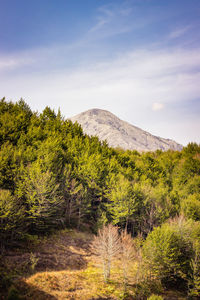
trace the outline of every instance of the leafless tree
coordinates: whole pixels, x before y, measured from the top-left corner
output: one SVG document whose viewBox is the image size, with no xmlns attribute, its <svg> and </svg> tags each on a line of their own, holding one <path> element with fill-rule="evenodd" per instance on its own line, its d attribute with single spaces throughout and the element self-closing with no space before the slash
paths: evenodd
<svg viewBox="0 0 200 300">
<path fill-rule="evenodd" d="M 133 240 L 130 234 L 129 235 L 125 229 L 121 234 L 121 248 L 120 259 L 122 263 L 123 274 L 124 278 L 124 288 L 126 289 L 128 278 L 128 272 L 130 264 L 130 263 L 135 257 L 136 256 L 134 247 Z"/>
<path fill-rule="evenodd" d="M 103 268 L 103 272 L 105 283 L 109 280 L 110 276 L 111 264 L 114 258 L 120 253 L 121 249 L 121 244 L 120 237 L 118 232 L 118 228 L 114 226 L 111 224 L 109 224 L 98 231 L 98 235 L 95 237 L 91 247 L 93 251 L 96 255 L 100 257 L 102 264 Z"/>
<path fill-rule="evenodd" d="M 155 204 L 152 202 L 151 202 L 149 207 L 146 208 L 145 213 L 146 213 L 143 217 L 143 221 L 141 225 L 141 231 L 146 234 L 148 235 L 148 233 L 152 231 L 153 227 L 157 225 L 157 221 L 156 208 Z"/>
</svg>

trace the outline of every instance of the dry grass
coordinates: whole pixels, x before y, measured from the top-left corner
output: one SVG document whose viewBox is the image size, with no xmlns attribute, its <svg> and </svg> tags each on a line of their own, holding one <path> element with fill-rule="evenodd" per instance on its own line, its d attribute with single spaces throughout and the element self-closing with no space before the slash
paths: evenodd
<svg viewBox="0 0 200 300">
<path fill-rule="evenodd" d="M 16 280 L 14 285 L 19 294 L 22 299 L 38 300 L 55 299 L 80 299 L 84 300 L 95 299 L 123 299 L 123 294 L 124 290 L 121 270 L 118 263 L 112 266 L 111 279 L 107 284 L 104 283 L 102 271 L 100 263 L 97 259 L 90 251 L 90 244 L 93 238 L 91 234 L 75 231 L 68 231 L 64 230 L 50 237 L 43 242 L 32 252 L 38 260 L 38 262 L 35 268 L 35 274 L 31 274 L 28 272 Z M 20 253 L 17 257 L 18 263 L 19 266 L 22 258 L 26 261 L 25 265 L 29 265 L 29 253 L 23 253 L 21 259 L 19 259 Z M 12 258 L 9 262 L 9 267 L 16 262 L 16 257 L 10 253 L 8 259 Z"/>
<path fill-rule="evenodd" d="M 34 246 L 28 250 L 8 252 L 4 259 L 7 269 L 14 270 L 15 278 L 13 285 L 10 292 L 14 289 L 19 297 L 15 297 L 10 299 L 33 300 L 57 300 L 75 299 L 80 300 L 115 299 L 143 299 L 135 296 L 136 291 L 137 263 L 133 261 L 129 266 L 128 281 L 127 291 L 129 296 L 125 298 L 124 294 L 123 277 L 123 273 L 120 261 L 116 261 L 112 266 L 111 271 L 111 279 L 105 284 L 100 262 L 90 251 L 90 244 L 93 238 L 92 234 L 69 230 L 65 230 L 57 233 L 44 240 L 40 240 L 36 247 Z M 31 252 L 38 260 L 33 273 L 31 270 L 30 256 Z M 0 291 L 0 299 L 5 299 L 5 293 L 3 298 Z M 164 299 L 170 299 L 171 294 Z M 172 299 L 185 299 L 177 297 Z"/>
<path fill-rule="evenodd" d="M 45 239 L 36 241 L 32 246 L 29 245 L 28 250 L 18 251 L 9 251 L 4 258 L 6 266 L 8 270 L 15 270 L 15 274 L 14 287 L 17 291 L 18 295 L 23 299 L 31 299 L 35 300 L 52 299 L 118 299 L 122 297 L 123 289 L 120 271 L 117 264 L 113 270 L 110 283 L 104 284 L 101 267 L 96 260 L 90 251 L 90 244 L 94 235 L 73 230 L 63 230 Z M 38 260 L 33 273 L 31 269 L 31 254 Z"/>
<path fill-rule="evenodd" d="M 85 270 L 71 271 L 46 272 L 38 273 L 25 279 L 25 278 L 18 283 L 17 288 L 20 292 L 20 295 L 24 297 L 24 299 L 61 299 L 80 299 L 84 300 L 95 299 L 123 299 L 123 285 L 120 283 L 122 282 L 120 274 L 118 274 L 113 272 L 112 280 L 106 284 L 104 283 L 102 273 L 100 268 L 96 268 L 93 266 L 88 266 Z"/>
</svg>

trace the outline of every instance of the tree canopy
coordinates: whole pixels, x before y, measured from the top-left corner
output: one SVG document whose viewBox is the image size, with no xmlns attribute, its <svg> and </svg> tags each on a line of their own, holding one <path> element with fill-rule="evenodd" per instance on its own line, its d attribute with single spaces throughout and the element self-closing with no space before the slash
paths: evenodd
<svg viewBox="0 0 200 300">
<path fill-rule="evenodd" d="M 133 151 L 109 148 L 106 142 L 102 142 L 96 137 L 90 137 L 83 133 L 81 126 L 62 117 L 60 111 L 56 112 L 47 106 L 42 113 L 32 112 L 29 107 L 22 99 L 16 103 L 7 102 L 3 98 L 0 102 L 0 212 L 1 242 L 22 238 L 25 233 L 46 233 L 52 229 L 66 226 L 89 227 L 95 232 L 102 223 L 111 222 L 122 228 L 126 228 L 133 235 L 140 233 L 147 235 L 155 226 L 159 226 L 171 217 L 182 214 L 187 218 L 200 221 L 200 146 L 192 142 L 180 152 L 171 150 L 164 152 L 160 151 L 141 153 Z"/>
</svg>

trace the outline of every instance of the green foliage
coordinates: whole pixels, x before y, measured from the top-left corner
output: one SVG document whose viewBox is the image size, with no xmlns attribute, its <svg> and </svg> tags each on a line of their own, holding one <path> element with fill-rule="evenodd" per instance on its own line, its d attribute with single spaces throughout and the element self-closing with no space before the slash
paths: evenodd
<svg viewBox="0 0 200 300">
<path fill-rule="evenodd" d="M 7 300 L 20 300 L 21 298 L 19 295 L 18 290 L 13 286 L 11 286 L 9 290 Z"/>
<path fill-rule="evenodd" d="M 192 297 L 199 296 L 200 292 L 200 196 L 200 145 L 191 143 L 181 151 L 159 151 L 143 153 L 109 148 L 106 142 L 100 142 L 97 137 L 90 137 L 84 134 L 80 125 L 64 119 L 59 111 L 57 113 L 47 106 L 41 114 L 32 111 L 22 99 L 17 103 L 7 102 L 3 98 L 0 102 L 0 250 L 2 254 L 9 246 L 13 247 L 21 240 L 36 247 L 40 241 L 40 235 L 48 234 L 55 229 L 67 227 L 89 228 L 95 232 L 100 228 L 108 223 L 117 224 L 120 230 L 125 228 L 135 237 L 135 245 L 138 255 L 138 267 L 136 294 L 137 298 L 148 297 L 153 292 L 158 294 L 162 293 L 160 281 L 166 284 L 179 283 L 188 288 L 188 295 Z M 10 277 L 1 270 L 0 287 L 7 289 L 11 284 Z M 32 255 L 29 262 L 33 272 L 37 262 L 37 257 Z M 11 289 L 9 295 L 10 299 L 17 299 L 17 292 Z M 149 299 L 160 299 L 159 296 L 153 296 Z M 142 261 L 141 250 L 145 261 Z M 174 217 L 174 221 L 166 221 Z M 185 218 L 179 216 L 183 214 Z"/>
<path fill-rule="evenodd" d="M 19 235 L 21 232 L 22 222 L 24 215 L 24 211 L 20 206 L 20 204 L 15 196 L 13 196 L 9 190 L 2 190 L 4 189 L 0 190 L 0 243 L 4 243 L 10 240 L 10 239 L 13 240 L 19 237 Z"/>
<path fill-rule="evenodd" d="M 163 288 L 161 284 L 158 280 L 151 280 L 147 279 L 149 280 L 144 280 L 137 284 L 135 291 L 135 299 L 145 299 L 153 293 L 158 293 L 158 294 L 163 292 Z"/>
<path fill-rule="evenodd" d="M 37 256 L 31 252 L 30 257 L 30 266 L 31 272 L 34 272 L 36 266 L 38 262 L 39 258 L 35 257 Z"/>
<path fill-rule="evenodd" d="M 43 172 L 41 169 L 39 164 L 34 164 L 28 168 L 27 173 L 23 182 L 24 193 L 26 198 L 27 215 L 28 221 L 33 231 L 43 231 L 47 230 L 53 226 L 57 226 L 61 222 L 62 210 L 62 200 L 59 194 L 59 186 L 56 182 L 54 175 L 49 171 Z"/>
<path fill-rule="evenodd" d="M 153 294 L 152 296 L 151 294 L 150 298 L 149 296 L 147 300 L 163 300 L 163 297 L 158 295 Z"/>
<path fill-rule="evenodd" d="M 112 222 L 122 228 L 126 227 L 134 236 L 140 233 L 147 235 L 155 226 L 159 226 L 168 219 L 182 213 L 188 218 L 199 220 L 200 168 L 200 146 L 191 142 L 182 152 L 172 151 L 164 152 L 160 151 L 144 153 L 109 148 L 106 142 L 100 142 L 97 137 L 91 137 L 84 135 L 80 125 L 64 119 L 61 115 L 60 111 L 57 113 L 47 106 L 41 114 L 31 111 L 27 104 L 22 100 L 16 103 L 7 102 L 3 98 L 0 102 L 0 187 L 3 192 L 0 205 L 1 227 L 1 238 L 5 237 L 9 241 L 26 234 L 47 233 L 54 228 L 66 226 L 74 226 L 81 228 L 86 225 L 97 231 L 99 226 L 108 222 Z"/>
<path fill-rule="evenodd" d="M 153 232 L 149 234 L 143 248 L 144 256 L 147 260 L 150 265 L 152 270 L 158 277 L 167 278 L 172 280 L 179 276 L 184 276 L 189 266 L 189 262 L 191 255 L 191 247 L 179 233 L 176 228 L 168 224 L 165 224 L 153 230 Z"/>
<path fill-rule="evenodd" d="M 181 208 L 183 213 L 187 218 L 192 219 L 196 221 L 200 221 L 200 200 L 199 195 L 195 195 L 189 195 L 188 198 L 183 200 L 181 204 Z"/>
<path fill-rule="evenodd" d="M 140 190 L 137 184 L 128 180 L 126 177 L 121 174 L 116 175 L 118 176 L 113 176 L 110 181 L 110 186 L 108 190 L 107 195 L 109 201 L 107 205 L 108 211 L 112 218 L 114 224 L 118 224 L 123 226 L 127 228 L 131 226 L 135 225 L 138 220 L 139 212 L 143 204 L 143 195 Z"/>
<path fill-rule="evenodd" d="M 200 295 L 200 242 L 196 240 L 193 246 L 194 250 L 194 254 L 193 259 L 192 259 L 190 264 L 191 268 L 191 276 L 189 280 L 188 281 L 189 295 L 193 297 L 196 297 Z"/>
<path fill-rule="evenodd" d="M 200 233 L 200 223 L 191 220 L 187 221 L 182 217 L 179 217 L 172 221 L 154 229 L 148 236 L 143 247 L 143 256 L 149 269 L 150 275 L 160 279 L 165 283 L 172 284 L 176 282 L 182 283 L 184 287 L 187 283 L 190 295 L 197 295 L 200 291 L 200 252 L 200 245 L 199 241 Z"/>
</svg>

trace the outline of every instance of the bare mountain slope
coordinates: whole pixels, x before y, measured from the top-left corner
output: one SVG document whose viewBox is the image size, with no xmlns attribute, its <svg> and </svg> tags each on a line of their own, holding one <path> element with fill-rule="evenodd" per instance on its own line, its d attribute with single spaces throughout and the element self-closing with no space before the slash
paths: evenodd
<svg viewBox="0 0 200 300">
<path fill-rule="evenodd" d="M 72 122 L 78 122 L 82 127 L 84 132 L 89 135 L 94 135 L 98 136 L 100 140 L 107 140 L 108 144 L 112 147 L 120 147 L 124 149 L 134 150 L 141 151 L 153 151 L 158 149 L 165 150 L 171 149 L 176 150 L 181 150 L 182 146 L 174 141 L 169 139 L 165 139 L 160 137 L 154 136 L 147 132 L 120 119 L 113 114 L 108 111 L 104 110 L 96 109 L 92 109 L 75 116 L 71 118 Z"/>
</svg>

